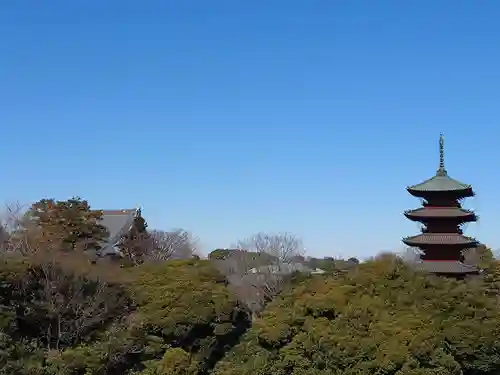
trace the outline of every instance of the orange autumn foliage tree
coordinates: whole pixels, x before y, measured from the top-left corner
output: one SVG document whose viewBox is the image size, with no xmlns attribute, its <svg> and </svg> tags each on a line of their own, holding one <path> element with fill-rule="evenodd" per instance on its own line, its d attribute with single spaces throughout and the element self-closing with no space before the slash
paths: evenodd
<svg viewBox="0 0 500 375">
<path fill-rule="evenodd" d="M 26 215 L 26 223 L 30 224 L 29 230 L 34 233 L 37 245 L 45 249 L 68 251 L 77 250 L 91 250 L 98 251 L 109 235 L 108 230 L 99 222 L 102 218 L 102 212 L 91 210 L 87 201 L 78 197 L 74 197 L 64 201 L 57 201 L 53 199 L 43 199 L 33 204 Z"/>
</svg>

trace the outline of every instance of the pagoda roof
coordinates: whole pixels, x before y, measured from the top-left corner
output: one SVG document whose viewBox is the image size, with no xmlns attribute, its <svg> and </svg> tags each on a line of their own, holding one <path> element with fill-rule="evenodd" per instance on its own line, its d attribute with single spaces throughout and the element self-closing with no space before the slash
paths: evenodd
<svg viewBox="0 0 500 375">
<path fill-rule="evenodd" d="M 410 246 L 431 245 L 474 245 L 478 243 L 476 239 L 469 237 L 456 233 L 423 233 L 415 236 L 405 237 L 403 240 L 404 243 Z"/>
<path fill-rule="evenodd" d="M 436 175 L 418 184 L 407 187 L 407 191 L 424 192 L 459 192 L 473 189 L 471 185 L 463 183 L 448 176 L 446 169 L 438 169 Z"/>
<path fill-rule="evenodd" d="M 462 192 L 472 196 L 472 186 L 459 181 L 450 177 L 448 174 L 444 164 L 444 138 L 441 133 L 439 142 L 440 160 L 439 167 L 436 173 L 436 175 L 418 184 L 407 187 L 407 190 L 411 193 L 434 192 Z"/>
<path fill-rule="evenodd" d="M 414 266 L 419 270 L 420 270 L 432 273 L 441 274 L 471 274 L 478 273 L 481 271 L 476 267 L 465 264 L 459 261 L 421 261 Z"/>
<path fill-rule="evenodd" d="M 409 218 L 460 218 L 475 217 L 475 212 L 468 210 L 457 207 L 433 207 L 427 206 L 416 209 L 404 211 L 404 215 Z"/>
</svg>

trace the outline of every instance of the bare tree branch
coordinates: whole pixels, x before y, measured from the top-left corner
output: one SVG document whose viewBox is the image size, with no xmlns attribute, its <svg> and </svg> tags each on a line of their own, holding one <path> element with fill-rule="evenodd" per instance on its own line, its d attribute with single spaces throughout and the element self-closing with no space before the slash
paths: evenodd
<svg viewBox="0 0 500 375">
<path fill-rule="evenodd" d="M 30 222 L 30 221 L 25 214 L 30 205 L 24 205 L 18 202 L 6 204 L 0 214 L 0 229 L 1 233 L 0 246 L 0 252 L 4 254 L 9 253 L 13 254 L 18 253 L 25 255 L 36 251 L 37 247 L 33 241 L 36 236 L 37 228 L 36 224 Z"/>
<path fill-rule="evenodd" d="M 419 249 L 411 247 L 406 247 L 400 255 L 399 253 L 399 255 L 405 264 L 412 265 L 419 262 L 420 261 L 421 253 Z"/>
<path fill-rule="evenodd" d="M 273 234 L 258 233 L 244 240 L 238 242 L 228 257 L 224 259 L 214 260 L 214 264 L 227 278 L 231 287 L 242 301 L 257 315 L 262 311 L 266 303 L 281 291 L 294 270 L 294 260 L 303 255 L 304 251 L 301 239 L 289 233 Z"/>
<path fill-rule="evenodd" d="M 21 229 L 23 226 L 24 219 L 24 215 L 29 205 L 24 205 L 19 202 L 15 202 L 13 203 L 6 203 L 3 209 L 0 213 L 0 225 L 6 229 L 9 233 Z"/>
<path fill-rule="evenodd" d="M 244 240 L 238 242 L 236 246 L 239 249 L 251 252 L 268 254 L 275 258 L 275 263 L 279 264 L 292 261 L 294 257 L 303 256 L 305 252 L 301 239 L 292 234 L 288 233 L 269 234 L 263 233 L 258 233 Z"/>
<path fill-rule="evenodd" d="M 495 257 L 494 252 L 489 248 L 483 244 L 480 244 L 474 248 L 470 248 L 463 251 L 463 263 L 481 268 L 489 268 L 494 261 Z"/>
<path fill-rule="evenodd" d="M 171 231 L 154 230 L 149 233 L 149 244 L 145 255 L 147 260 L 157 261 L 161 261 L 173 259 L 191 259 L 196 254 L 198 239 L 193 237 L 189 232 L 182 229 L 176 229 Z"/>
<path fill-rule="evenodd" d="M 35 289 L 45 303 L 46 315 L 43 321 L 37 322 L 45 332 L 44 341 L 48 350 L 53 349 L 57 350 L 77 344 L 97 326 L 119 315 L 126 313 L 128 305 L 128 301 L 122 291 L 114 288 L 107 282 L 100 278 L 82 274 L 76 274 L 72 269 L 80 268 L 84 269 L 88 261 L 87 256 L 82 252 L 76 252 L 70 255 L 60 251 L 49 253 L 37 253 L 32 259 L 32 265 L 29 272 L 23 277 L 21 287 L 26 293 L 31 293 Z M 66 264 L 66 260 L 71 260 L 71 264 Z"/>
</svg>

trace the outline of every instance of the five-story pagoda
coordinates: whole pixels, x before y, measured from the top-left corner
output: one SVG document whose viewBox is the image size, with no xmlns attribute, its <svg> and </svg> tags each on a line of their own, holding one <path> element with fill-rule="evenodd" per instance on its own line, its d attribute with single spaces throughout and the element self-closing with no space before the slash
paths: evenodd
<svg viewBox="0 0 500 375">
<path fill-rule="evenodd" d="M 465 198 L 475 196 L 471 185 L 467 185 L 449 177 L 444 165 L 444 140 L 441 134 L 439 143 L 440 157 L 439 167 L 435 176 L 419 184 L 408 187 L 407 190 L 410 194 L 423 200 L 423 207 L 417 209 L 405 211 L 404 215 L 412 221 L 421 222 L 424 226 L 421 234 L 404 238 L 402 242 L 411 247 L 419 248 L 422 253 L 420 267 L 429 272 L 446 276 L 465 276 L 466 274 L 477 273 L 478 269 L 463 263 L 463 252 L 467 249 L 477 247 L 478 241 L 473 238 L 464 236 L 460 226 L 465 223 L 478 221 L 474 212 L 462 208 L 460 202 Z"/>
</svg>

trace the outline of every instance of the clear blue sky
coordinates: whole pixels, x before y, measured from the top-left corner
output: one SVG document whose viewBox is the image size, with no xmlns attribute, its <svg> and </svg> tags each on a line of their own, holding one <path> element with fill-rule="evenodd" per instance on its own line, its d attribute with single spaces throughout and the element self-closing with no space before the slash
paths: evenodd
<svg viewBox="0 0 500 375">
<path fill-rule="evenodd" d="M 478 196 L 467 205 L 481 214 L 480 224 L 470 224 L 466 231 L 493 247 L 500 248 L 500 126 L 500 1 L 399 1 L 281 1 L 205 1 L 199 0 L 99 1 L 0 1 L 0 136 L 1 200 L 28 202 L 45 197 L 64 199 L 76 194 L 89 200 L 94 208 L 125 208 L 141 205 L 151 228 L 185 227 L 201 238 L 204 250 L 225 245 L 258 231 L 289 231 L 301 236 L 311 256 L 369 256 L 379 251 L 401 249 L 400 237 L 417 233 L 417 225 L 404 219 L 403 210 L 419 206 L 418 200 L 406 194 L 405 187 L 432 176 L 438 165 L 438 133 L 445 133 L 447 168 L 451 176 L 474 186 Z"/>
</svg>

